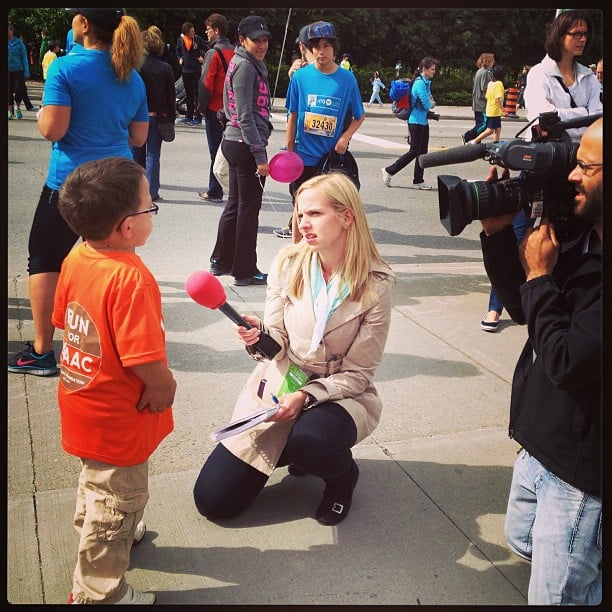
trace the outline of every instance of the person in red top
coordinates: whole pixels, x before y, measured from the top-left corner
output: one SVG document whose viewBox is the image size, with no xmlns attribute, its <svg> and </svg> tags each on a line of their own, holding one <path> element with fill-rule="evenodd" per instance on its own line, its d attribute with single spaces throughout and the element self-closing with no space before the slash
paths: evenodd
<svg viewBox="0 0 612 612">
<path fill-rule="evenodd" d="M 152 231 L 151 214 L 157 214 L 158 206 L 152 202 L 144 169 L 131 159 L 111 157 L 81 164 L 65 180 L 59 193 L 59 211 L 72 230 L 84 239 L 64 259 L 59 277 L 52 316 L 53 324 L 64 331 L 60 363 L 61 370 L 58 388 L 62 446 L 66 452 L 79 457 L 81 465 L 74 522 L 80 541 L 69 604 L 154 604 L 155 594 L 135 591 L 125 580 L 133 542 L 141 539 L 145 528 L 141 521 L 148 498 L 148 458 L 173 428 L 172 405 L 177 384 L 167 364 L 160 290 L 154 277 L 135 252 L 135 248 L 144 245 Z"/>
<path fill-rule="evenodd" d="M 204 116 L 209 151 L 211 159 L 209 174 L 209 183 L 207 188 L 198 194 L 201 200 L 211 202 L 221 202 L 223 198 L 223 189 L 213 172 L 214 161 L 223 137 L 223 126 L 217 117 L 217 111 L 223 108 L 223 90 L 227 66 L 230 62 L 234 54 L 234 47 L 227 38 L 228 28 L 228 22 L 225 16 L 215 13 L 209 16 L 205 22 L 208 41 L 211 47 L 207 52 L 204 58 L 201 77 L 205 89 L 209 94 L 209 99 Z"/>
</svg>

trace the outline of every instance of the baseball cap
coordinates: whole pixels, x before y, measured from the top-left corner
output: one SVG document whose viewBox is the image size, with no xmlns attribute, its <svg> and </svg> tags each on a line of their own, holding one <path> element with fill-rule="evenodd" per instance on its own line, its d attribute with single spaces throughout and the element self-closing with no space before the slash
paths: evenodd
<svg viewBox="0 0 612 612">
<path fill-rule="evenodd" d="M 238 26 L 238 34 L 241 36 L 245 36 L 253 40 L 254 40 L 262 36 L 272 37 L 268 26 L 266 22 L 261 16 L 252 15 L 242 19 Z"/>
<path fill-rule="evenodd" d="M 306 35 L 306 39 L 310 41 L 316 39 L 324 38 L 332 40 L 337 40 L 337 38 L 334 26 L 331 23 L 323 21 L 318 21 L 309 25 L 307 31 Z"/>
<path fill-rule="evenodd" d="M 298 44 L 306 44 L 307 40 L 307 32 L 310 24 L 303 26 L 299 31 L 298 37 L 296 39 L 295 43 Z"/>
<path fill-rule="evenodd" d="M 110 8 L 106 9 L 90 8 L 71 8 L 69 9 L 71 15 L 81 14 L 94 24 L 109 31 L 114 31 L 119 25 L 121 18 L 124 14 L 124 9 L 120 8 Z"/>
</svg>

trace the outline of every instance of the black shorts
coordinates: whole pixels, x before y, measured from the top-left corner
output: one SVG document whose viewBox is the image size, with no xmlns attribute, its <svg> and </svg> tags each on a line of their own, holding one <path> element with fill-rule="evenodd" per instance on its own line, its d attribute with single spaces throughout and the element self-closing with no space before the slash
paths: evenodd
<svg viewBox="0 0 612 612">
<path fill-rule="evenodd" d="M 59 191 L 51 189 L 45 185 L 42 191 L 34 217 L 30 233 L 28 247 L 28 275 L 50 272 L 59 272 L 64 259 L 78 240 L 79 236 L 71 230 L 59 212 L 58 206 L 59 198 Z"/>
</svg>

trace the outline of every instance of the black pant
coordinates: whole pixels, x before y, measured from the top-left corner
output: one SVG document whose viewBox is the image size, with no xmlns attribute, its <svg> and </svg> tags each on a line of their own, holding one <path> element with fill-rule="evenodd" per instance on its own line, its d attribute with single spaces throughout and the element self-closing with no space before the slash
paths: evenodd
<svg viewBox="0 0 612 612">
<path fill-rule="evenodd" d="M 222 142 L 222 151 L 228 162 L 229 172 L 229 192 L 227 201 L 219 221 L 216 243 L 211 256 L 225 269 L 231 269 L 233 276 L 237 279 L 249 278 L 258 272 L 256 248 L 259 216 L 266 177 L 256 176 L 257 166 L 248 146 L 242 142 L 224 140 Z"/>
<path fill-rule="evenodd" d="M 28 271 L 30 275 L 51 272 L 59 272 L 64 259 L 80 237 L 72 231 L 58 210 L 59 191 L 51 189 L 45 185 L 42 190 L 31 227 L 28 246 L 29 256 Z"/>
<path fill-rule="evenodd" d="M 304 166 L 302 173 L 299 178 L 289 184 L 289 191 L 292 198 L 292 204 L 295 205 L 295 196 L 297 191 L 302 184 L 311 178 L 317 175 L 318 166 Z M 293 217 L 291 217 L 288 223 L 288 227 L 291 228 L 292 224 Z"/>
<path fill-rule="evenodd" d="M 351 448 L 356 443 L 357 431 L 352 417 L 338 404 L 329 402 L 317 405 L 301 413 L 290 432 L 288 440 L 279 460 L 278 467 L 294 464 L 306 472 L 328 481 L 336 480 L 350 470 L 353 462 Z M 244 510 L 255 498 L 266 484 L 268 477 L 230 453 L 223 445 L 218 444 L 204 464 L 194 486 L 194 501 L 199 512 L 211 520 L 234 517 Z"/>
<path fill-rule="evenodd" d="M 8 106 L 12 107 L 16 104 L 18 107 L 23 100 L 24 102 L 25 84 L 24 70 L 8 72 Z"/>
<path fill-rule="evenodd" d="M 222 140 L 224 130 L 223 126 L 217 117 L 216 111 L 206 110 L 204 117 L 209 151 L 211 159 L 209 174 L 209 179 L 207 192 L 210 197 L 219 198 L 223 198 L 223 189 L 217 179 L 214 175 L 213 170 L 215 158 Z"/>
<path fill-rule="evenodd" d="M 182 75 L 186 98 L 187 114 L 187 118 L 191 120 L 194 119 L 201 119 L 201 115 L 198 110 L 198 80 L 201 74 L 197 72 L 191 73 L 184 73 L 183 71 Z"/>
<path fill-rule="evenodd" d="M 478 111 L 474 111 L 474 125 L 471 129 L 464 133 L 464 138 L 465 142 L 469 142 L 475 138 L 481 133 L 483 132 L 486 127 L 486 117 L 484 112 Z"/>
<path fill-rule="evenodd" d="M 396 174 L 419 156 L 428 152 L 429 133 L 429 125 L 413 124 L 409 123 L 410 143 L 410 147 L 409 151 L 400 157 L 392 164 L 384 169 L 392 176 Z M 424 183 L 424 169 L 415 161 L 413 184 Z"/>
</svg>

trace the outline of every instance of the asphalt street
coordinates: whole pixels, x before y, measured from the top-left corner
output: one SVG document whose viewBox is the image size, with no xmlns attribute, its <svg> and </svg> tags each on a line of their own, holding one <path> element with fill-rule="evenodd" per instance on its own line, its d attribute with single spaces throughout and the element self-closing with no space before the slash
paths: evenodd
<svg viewBox="0 0 612 612">
<path fill-rule="evenodd" d="M 381 169 L 408 149 L 406 124 L 394 118 L 388 105 L 383 109 L 367 109 L 367 119 L 349 146 L 360 167 L 361 193 L 376 243 L 397 275 L 390 335 L 375 381 L 385 406 L 377 430 L 353 450 L 361 472 L 349 517 L 337 527 L 322 527 L 313 517 L 324 486 L 314 477 L 295 478 L 279 467 L 256 502 L 238 519 L 215 524 L 199 516 L 192 501 L 192 488 L 200 468 L 213 446 L 209 432 L 228 421 L 235 399 L 254 364 L 235 337 L 231 324 L 221 313 L 198 306 L 185 294 L 185 280 L 193 270 L 207 269 L 223 204 L 203 203 L 196 194 L 206 186 L 209 163 L 204 127 L 177 125 L 177 140 L 162 147 L 160 208 L 150 240 L 139 252 L 158 280 L 162 293 L 169 363 L 177 380 L 174 429 L 150 459 L 150 499 L 145 512 L 148 534 L 134 550 L 128 580 L 136 589 L 155 591 L 158 604 L 346 605 L 526 605 L 529 565 L 511 553 L 504 542 L 503 523 L 511 472 L 518 447 L 506 434 L 513 367 L 526 336 L 526 329 L 513 323 L 504 312 L 497 333 L 484 333 L 478 324 L 487 310 L 489 287 L 478 242 L 479 222 L 470 223 L 459 236 L 450 237 L 439 221 L 438 193 L 411 190 L 412 165 L 394 177 L 390 189 L 381 182 Z M 56 394 L 58 379 L 7 374 L 7 602 L 15 604 L 61 604 L 68 600 L 78 538 L 72 526 L 79 463 L 61 449 Z M 8 122 L 7 351 L 12 353 L 33 336 L 26 267 L 29 226 L 46 176 L 50 145 L 38 134 L 34 113 L 24 112 L 23 120 Z M 287 186 L 270 179 L 265 184 L 258 236 L 258 266 L 265 272 L 284 241 L 271 233 L 288 221 L 292 208 Z M 471 109 L 442 107 L 440 121 L 431 123 L 430 151 L 461 146 L 460 134 L 473 124 Z M 228 303 L 241 313 L 263 313 L 264 287 L 235 287 L 223 276 Z M 489 168 L 486 160 L 426 169 L 425 180 L 435 185 L 438 173 L 483 181 Z M 284 144 L 286 119 L 281 100 L 275 100 L 270 156 Z M 503 121 L 502 139 L 513 136 L 526 123 L 521 119 Z M 28 86 L 34 104 L 40 103 L 40 86 Z"/>
</svg>

